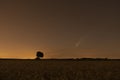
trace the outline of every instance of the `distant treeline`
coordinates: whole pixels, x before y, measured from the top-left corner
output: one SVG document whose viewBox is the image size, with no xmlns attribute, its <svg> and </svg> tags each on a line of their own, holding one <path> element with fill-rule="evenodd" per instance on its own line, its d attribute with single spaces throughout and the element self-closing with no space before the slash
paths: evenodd
<svg viewBox="0 0 120 80">
<path fill-rule="evenodd" d="M 120 60 L 120 59 L 114 59 L 102 58 L 76 58 L 76 60 L 84 60 L 97 61 L 102 61 L 115 60 Z"/>
<path fill-rule="evenodd" d="M 114 59 L 102 58 L 65 58 L 63 59 L 47 59 L 50 60 L 68 60 L 81 61 L 120 61 L 120 59 Z"/>
<path fill-rule="evenodd" d="M 102 58 L 60 58 L 62 59 L 58 58 L 52 58 L 50 59 L 40 59 L 43 60 L 61 60 L 59 61 L 63 60 L 67 60 L 70 61 L 68 60 L 79 61 L 120 61 L 120 59 L 116 59 Z M 8 58 L 0 58 L 0 60 L 37 60 L 35 59 L 18 59 L 10 58 L 12 59 Z"/>
</svg>

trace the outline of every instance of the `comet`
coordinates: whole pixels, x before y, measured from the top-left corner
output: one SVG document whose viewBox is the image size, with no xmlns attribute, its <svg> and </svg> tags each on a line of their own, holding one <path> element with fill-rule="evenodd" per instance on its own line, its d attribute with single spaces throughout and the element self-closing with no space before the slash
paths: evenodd
<svg viewBox="0 0 120 80">
<path fill-rule="evenodd" d="M 79 47 L 81 43 L 81 40 L 79 40 L 75 45 L 75 47 Z"/>
</svg>

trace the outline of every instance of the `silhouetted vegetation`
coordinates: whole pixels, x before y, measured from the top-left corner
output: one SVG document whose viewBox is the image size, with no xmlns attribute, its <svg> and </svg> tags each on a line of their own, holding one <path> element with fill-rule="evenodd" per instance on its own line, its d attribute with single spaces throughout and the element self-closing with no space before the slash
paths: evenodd
<svg viewBox="0 0 120 80">
<path fill-rule="evenodd" d="M 25 59 L 19 60 L 0 60 L 0 80 L 120 80 L 120 61 L 92 61 L 86 60 L 86 58 L 83 59 L 85 60 L 80 60 L 80 61 L 76 59 L 58 59 L 54 60 L 50 59 L 46 59 L 37 61 L 33 60 L 23 60 Z"/>
<path fill-rule="evenodd" d="M 112 59 L 104 58 L 77 58 L 77 60 L 81 60 L 90 61 L 103 61 L 110 60 Z"/>
<path fill-rule="evenodd" d="M 43 52 L 38 51 L 36 54 L 36 60 L 39 60 L 44 57 L 44 56 Z"/>
</svg>

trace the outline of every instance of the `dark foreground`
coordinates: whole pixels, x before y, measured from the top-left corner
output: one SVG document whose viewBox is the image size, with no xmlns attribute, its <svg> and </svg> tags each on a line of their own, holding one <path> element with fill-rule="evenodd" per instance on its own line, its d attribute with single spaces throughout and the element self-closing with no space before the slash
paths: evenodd
<svg viewBox="0 0 120 80">
<path fill-rule="evenodd" d="M 86 61 L 68 60 L 39 60 L 41 61 L 35 60 L 0 60 L 0 80 L 120 80 L 120 61 Z"/>
</svg>

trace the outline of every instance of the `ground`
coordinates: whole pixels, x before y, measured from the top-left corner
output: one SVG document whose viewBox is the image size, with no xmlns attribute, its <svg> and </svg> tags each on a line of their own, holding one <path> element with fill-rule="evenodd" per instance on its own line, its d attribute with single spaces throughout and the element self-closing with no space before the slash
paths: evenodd
<svg viewBox="0 0 120 80">
<path fill-rule="evenodd" d="M 120 80 L 120 61 L 88 61 L 70 60 L 0 60 L 0 80 Z"/>
</svg>

